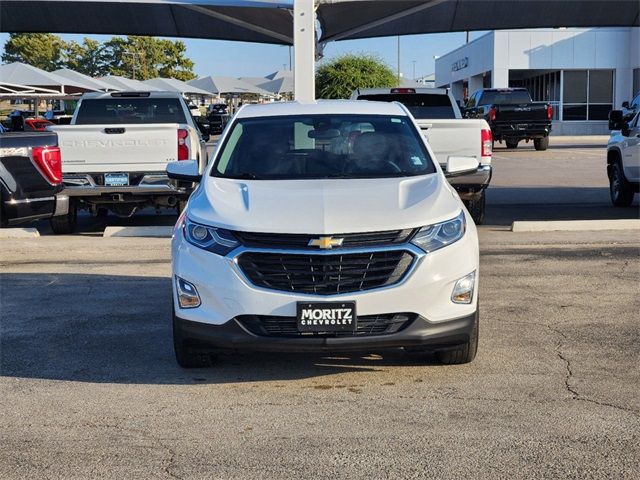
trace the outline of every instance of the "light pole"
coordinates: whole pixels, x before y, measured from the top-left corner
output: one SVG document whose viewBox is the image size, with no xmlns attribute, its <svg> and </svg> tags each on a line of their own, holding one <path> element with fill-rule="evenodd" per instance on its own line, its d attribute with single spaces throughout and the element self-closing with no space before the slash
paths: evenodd
<svg viewBox="0 0 640 480">
<path fill-rule="evenodd" d="M 400 57 L 401 59 L 401 48 L 400 37 L 398 34 L 397 39 L 397 79 L 398 85 L 400 85 L 401 67 L 401 62 Z"/>
<path fill-rule="evenodd" d="M 140 56 L 139 55 L 137 52 L 123 52 L 123 55 L 128 55 L 132 56 L 132 79 L 135 80 L 136 62 L 136 58 Z"/>
</svg>

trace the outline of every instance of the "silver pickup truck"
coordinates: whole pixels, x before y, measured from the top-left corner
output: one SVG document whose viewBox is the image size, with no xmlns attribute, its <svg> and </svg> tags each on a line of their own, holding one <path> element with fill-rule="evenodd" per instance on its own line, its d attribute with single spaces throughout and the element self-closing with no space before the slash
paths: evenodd
<svg viewBox="0 0 640 480">
<path fill-rule="evenodd" d="M 94 215 L 103 215 L 110 211 L 121 217 L 132 216 L 137 209 L 145 207 L 180 209 L 186 202 L 192 190 L 192 184 L 182 184 L 169 180 L 165 171 L 167 163 L 176 160 L 196 160 L 202 170 L 207 163 L 206 142 L 181 95 L 174 92 L 136 92 L 86 93 L 79 102 L 70 125 L 49 127 L 58 134 L 62 158 L 64 193 L 70 198 L 68 215 L 56 217 L 51 223 L 54 233 L 70 233 L 75 227 L 77 209 L 87 209 Z"/>
<path fill-rule="evenodd" d="M 476 172 L 462 175 L 447 175 L 449 182 L 456 190 L 477 224 L 483 223 L 485 212 L 485 190 L 489 185 L 492 173 L 491 161 L 493 141 L 489 124 L 484 119 L 463 119 L 457 104 L 448 89 L 432 88 L 376 88 L 374 89 L 358 89 L 352 95 L 351 100 L 385 101 L 389 102 L 396 101 L 405 105 L 413 115 L 428 141 L 445 173 L 447 160 L 450 156 L 464 156 L 475 157 L 480 164 Z"/>
</svg>

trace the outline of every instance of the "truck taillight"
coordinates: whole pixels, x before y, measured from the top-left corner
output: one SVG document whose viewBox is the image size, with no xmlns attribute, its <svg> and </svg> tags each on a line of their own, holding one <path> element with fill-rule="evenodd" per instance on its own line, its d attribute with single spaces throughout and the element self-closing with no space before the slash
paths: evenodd
<svg viewBox="0 0 640 480">
<path fill-rule="evenodd" d="M 496 120 L 497 114 L 497 108 L 495 107 L 491 107 L 489 111 L 488 117 L 490 122 L 492 122 Z"/>
<path fill-rule="evenodd" d="M 177 160 L 189 160 L 189 149 L 187 144 L 188 132 L 186 129 L 178 129 L 177 133 L 178 143 Z"/>
<path fill-rule="evenodd" d="M 552 120 L 553 116 L 553 106 L 551 105 L 547 105 L 547 116 L 548 120 Z"/>
<path fill-rule="evenodd" d="M 492 150 L 493 142 L 492 133 L 490 129 L 481 129 L 481 157 L 492 157 Z"/>
<path fill-rule="evenodd" d="M 49 146 L 45 147 L 32 147 L 32 156 L 34 161 L 40 169 L 48 181 L 53 184 L 60 184 L 62 181 L 62 165 L 60 148 L 56 146 Z"/>
</svg>

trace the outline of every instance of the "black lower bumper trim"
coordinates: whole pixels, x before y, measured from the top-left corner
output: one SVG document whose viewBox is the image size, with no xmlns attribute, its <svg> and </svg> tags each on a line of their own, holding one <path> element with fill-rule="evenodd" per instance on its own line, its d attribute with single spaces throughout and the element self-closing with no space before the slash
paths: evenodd
<svg viewBox="0 0 640 480">
<path fill-rule="evenodd" d="M 336 351 L 381 349 L 407 347 L 425 347 L 430 350 L 439 350 L 466 343 L 470 340 L 473 328 L 478 316 L 477 312 L 468 316 L 441 322 L 432 322 L 422 317 L 418 317 L 408 326 L 397 333 L 376 336 L 330 337 L 286 337 L 258 336 L 243 328 L 237 320 L 233 319 L 221 325 L 215 325 L 189 321 L 176 317 L 175 322 L 176 331 L 185 342 L 217 350 L 286 351 L 290 352 L 309 351 Z"/>
</svg>

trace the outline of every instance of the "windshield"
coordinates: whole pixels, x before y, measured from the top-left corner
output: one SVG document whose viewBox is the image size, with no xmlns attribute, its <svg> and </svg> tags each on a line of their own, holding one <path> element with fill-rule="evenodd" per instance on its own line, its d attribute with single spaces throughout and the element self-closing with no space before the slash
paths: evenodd
<svg viewBox="0 0 640 480">
<path fill-rule="evenodd" d="M 485 91 L 482 95 L 479 105 L 489 105 L 512 104 L 519 104 L 532 103 L 528 90 L 517 90 L 515 91 Z"/>
<path fill-rule="evenodd" d="M 218 156 L 211 176 L 231 178 L 256 179 L 372 178 L 410 176 L 434 173 L 435 168 L 417 131 L 406 116 L 360 115 L 311 115 L 313 116 L 261 117 L 240 119 L 235 122 Z"/>
<path fill-rule="evenodd" d="M 368 100 L 390 102 L 397 101 L 405 105 L 416 119 L 455 119 L 456 117 L 454 109 L 448 95 L 444 94 L 420 94 L 408 93 L 406 94 L 367 94 L 358 96 L 358 100 Z"/>
<path fill-rule="evenodd" d="M 186 118 L 180 100 L 173 98 L 121 98 L 116 97 L 109 99 L 84 99 L 80 105 L 75 124 L 80 125 L 113 124 L 186 123 Z"/>
</svg>

